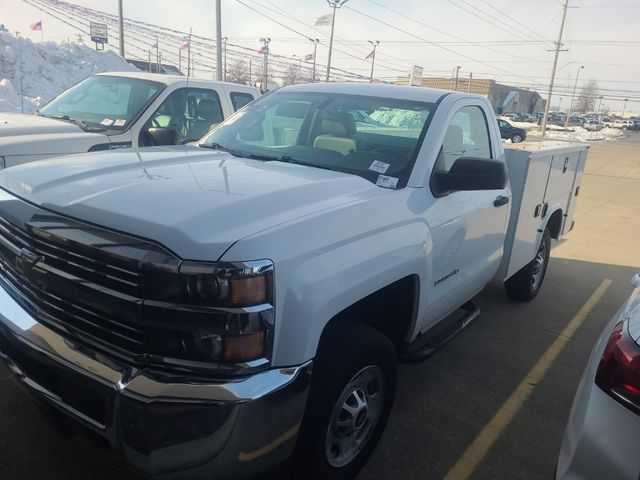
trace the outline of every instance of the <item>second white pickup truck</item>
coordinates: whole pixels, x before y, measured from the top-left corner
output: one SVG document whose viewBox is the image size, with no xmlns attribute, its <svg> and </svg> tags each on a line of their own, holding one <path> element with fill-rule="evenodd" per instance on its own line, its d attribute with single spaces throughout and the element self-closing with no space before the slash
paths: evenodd
<svg viewBox="0 0 640 480">
<path fill-rule="evenodd" d="M 255 87 L 176 76 L 152 74 L 141 72 L 115 72 L 91 76 L 65 91 L 41 108 L 37 116 L 13 113 L 0 113 L 0 168 L 60 155 L 135 147 L 178 144 L 198 140 L 212 128 L 240 108 L 261 95 Z"/>
<path fill-rule="evenodd" d="M 511 298 L 530 301 L 541 290 L 553 237 L 559 239 L 570 227 L 588 150 L 585 145 L 524 143 L 505 153 L 492 107 L 485 98 L 465 93 L 386 85 L 314 84 L 282 88 L 255 101 L 215 128 L 198 146 L 162 147 L 73 156 L 0 171 L 0 355 L 31 392 L 107 439 L 135 470 L 157 478 L 245 479 L 290 458 L 291 479 L 352 479 L 372 452 L 385 427 L 395 395 L 398 359 L 414 362 L 425 358 L 479 315 L 471 301 L 494 277 L 504 283 Z"/>
</svg>

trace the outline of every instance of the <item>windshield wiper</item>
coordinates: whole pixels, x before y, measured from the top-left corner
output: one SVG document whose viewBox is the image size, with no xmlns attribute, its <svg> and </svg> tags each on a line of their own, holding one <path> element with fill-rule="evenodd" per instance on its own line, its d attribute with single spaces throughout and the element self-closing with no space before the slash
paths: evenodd
<svg viewBox="0 0 640 480">
<path fill-rule="evenodd" d="M 84 130 L 99 131 L 103 131 L 107 128 L 100 126 L 93 126 L 89 125 L 83 121 L 73 118 L 67 115 L 58 116 L 54 115 L 47 118 L 56 119 L 66 121 L 80 127 Z"/>
<path fill-rule="evenodd" d="M 229 153 L 234 156 L 239 157 L 250 158 L 248 153 L 245 153 L 240 151 L 225 147 L 218 143 L 201 143 L 197 144 L 199 147 L 222 151 Z"/>
<path fill-rule="evenodd" d="M 276 161 L 304 166 L 312 167 L 322 169 L 335 171 L 334 169 L 326 166 L 315 164 L 316 163 L 307 162 L 297 159 L 288 155 L 277 156 L 273 156 L 260 154 L 251 154 L 248 158 L 269 161 Z"/>
<path fill-rule="evenodd" d="M 215 143 L 206 143 L 198 144 L 198 146 L 227 152 L 237 157 L 248 158 L 248 159 L 268 161 L 276 161 L 311 167 L 328 170 L 335 170 L 329 167 L 299 160 L 288 155 L 280 155 L 282 156 L 244 152 L 228 148 L 214 142 Z"/>
</svg>

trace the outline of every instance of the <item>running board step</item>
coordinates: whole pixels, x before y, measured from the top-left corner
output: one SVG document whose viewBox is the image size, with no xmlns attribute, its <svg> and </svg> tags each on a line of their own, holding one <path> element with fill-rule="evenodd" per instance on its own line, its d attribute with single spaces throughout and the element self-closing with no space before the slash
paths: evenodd
<svg viewBox="0 0 640 480">
<path fill-rule="evenodd" d="M 475 304 L 470 301 L 459 308 L 464 312 L 461 317 L 457 312 L 451 315 L 451 320 L 444 320 L 421 336 L 415 341 L 408 345 L 406 349 L 399 353 L 399 358 L 400 362 L 405 363 L 418 363 L 425 360 L 445 345 L 468 326 L 473 321 L 480 315 L 480 310 Z"/>
</svg>

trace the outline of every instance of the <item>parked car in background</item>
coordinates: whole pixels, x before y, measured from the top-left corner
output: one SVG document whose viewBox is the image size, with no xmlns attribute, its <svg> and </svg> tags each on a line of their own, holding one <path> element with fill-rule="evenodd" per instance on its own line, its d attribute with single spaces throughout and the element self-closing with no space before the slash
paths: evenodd
<svg viewBox="0 0 640 480">
<path fill-rule="evenodd" d="M 498 119 L 498 124 L 502 140 L 503 139 L 508 139 L 515 143 L 520 143 L 526 139 L 526 131 L 521 128 L 512 126 L 510 123 L 502 119 Z"/>
<path fill-rule="evenodd" d="M 571 116 L 568 122 L 568 126 L 583 126 L 585 122 L 585 119 L 579 116 Z"/>
<path fill-rule="evenodd" d="M 632 120 L 622 119 L 621 119 L 614 121 L 612 127 L 621 129 L 625 130 L 633 128 L 634 124 Z"/>
<path fill-rule="evenodd" d="M 636 275 L 632 282 L 635 289 L 625 305 L 616 314 L 602 333 L 591 355 L 577 391 L 564 435 L 557 467 L 556 480 L 610 480 L 637 480 L 640 472 L 640 457 L 637 450 L 640 441 L 640 275 Z"/>
<path fill-rule="evenodd" d="M 604 126 L 599 120 L 591 118 L 590 118 L 584 121 L 583 128 L 590 131 L 598 131 L 605 127 Z"/>
<path fill-rule="evenodd" d="M 39 115 L 8 113 L 0 114 L 0 167 L 6 167 L 59 155 L 134 147 L 178 144 L 199 140 L 214 126 L 260 95 L 256 88 L 237 84 L 139 72 L 97 74 L 87 78 L 59 95 L 39 110 Z"/>
</svg>

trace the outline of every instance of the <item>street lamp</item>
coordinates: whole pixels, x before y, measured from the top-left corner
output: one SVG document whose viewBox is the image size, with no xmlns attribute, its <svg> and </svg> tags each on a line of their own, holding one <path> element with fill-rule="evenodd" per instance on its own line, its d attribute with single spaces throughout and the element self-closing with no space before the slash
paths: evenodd
<svg viewBox="0 0 640 480">
<path fill-rule="evenodd" d="M 314 47 L 313 57 L 312 78 L 312 83 L 316 82 L 315 81 L 316 67 L 316 60 L 317 46 L 320 41 L 319 39 L 315 38 L 316 39 L 310 38 L 309 39 L 312 43 L 313 41 Z"/>
<path fill-rule="evenodd" d="M 226 83 L 227 79 L 227 47 L 228 37 L 224 36 L 226 37 L 223 37 L 224 45 L 224 65 L 223 78 Z"/>
<path fill-rule="evenodd" d="M 602 95 L 600 96 L 599 97 L 599 101 L 597 113 L 598 120 L 600 120 L 600 114 L 602 101 L 604 97 Z"/>
<path fill-rule="evenodd" d="M 573 104 L 579 76 L 582 69 L 583 71 L 584 67 L 585 66 L 581 66 L 578 70 L 577 72 L 573 90 L 569 107 L 567 116 L 565 120 L 565 129 L 567 128 L 569 120 L 570 115 L 571 116 Z"/>
<path fill-rule="evenodd" d="M 454 70 L 455 70 L 455 83 L 454 90 L 457 91 L 459 78 L 459 71 L 461 68 L 461 66 L 457 66 Z"/>
<path fill-rule="evenodd" d="M 328 5 L 333 9 L 331 30 L 327 66 L 326 77 L 326 81 L 329 82 L 330 78 L 330 74 L 332 51 L 334 34 L 335 20 L 336 10 L 345 4 L 349 0 L 327 0 Z"/>
<path fill-rule="evenodd" d="M 375 64 L 376 49 L 380 42 L 379 40 L 373 41 L 368 40 L 370 41 L 369 42 L 373 47 L 373 52 L 371 53 L 372 57 L 372 61 L 370 79 L 370 83 L 373 83 L 374 63 Z"/>
<path fill-rule="evenodd" d="M 625 113 L 626 109 L 627 101 L 628 103 L 628 98 L 625 98 L 624 100 L 624 104 L 621 117 L 624 118 Z"/>
</svg>

